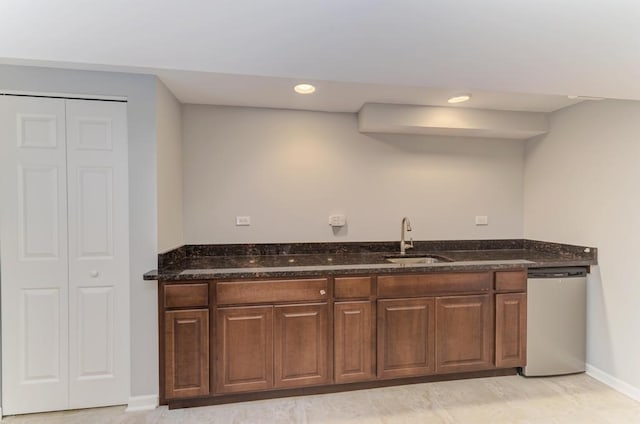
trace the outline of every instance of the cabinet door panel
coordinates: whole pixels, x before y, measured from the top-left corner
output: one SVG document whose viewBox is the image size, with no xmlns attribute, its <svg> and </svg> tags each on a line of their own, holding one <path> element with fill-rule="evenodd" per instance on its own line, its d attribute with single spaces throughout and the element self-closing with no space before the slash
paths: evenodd
<svg viewBox="0 0 640 424">
<path fill-rule="evenodd" d="M 462 296 L 438 298 L 436 302 L 437 309 L 436 316 L 437 350 L 436 354 L 437 372 L 460 372 L 491 368 L 493 353 L 493 324 L 491 310 L 491 299 L 489 295 L 481 295 L 477 296 Z"/>
<path fill-rule="evenodd" d="M 334 365 L 335 373 L 335 381 L 339 383 L 351 382 L 368 380 L 374 378 L 374 369 L 372 357 L 374 359 L 373 346 L 374 335 L 372 331 L 372 311 L 371 302 L 365 301 L 363 302 L 350 302 L 336 303 L 334 309 L 334 322 L 335 328 L 334 337 L 335 361 Z"/>
<path fill-rule="evenodd" d="M 518 367 L 526 365 L 526 333 L 527 297 L 525 293 L 516 293 L 512 294 L 502 294 L 496 295 L 496 367 Z"/>
<path fill-rule="evenodd" d="M 165 394 L 167 399 L 183 397 L 189 397 L 209 394 L 209 310 L 185 310 L 183 311 L 171 311 L 165 312 Z"/>
<path fill-rule="evenodd" d="M 413 299 L 378 300 L 378 337 L 377 341 L 378 365 L 378 377 L 383 378 L 424 375 L 430 374 L 435 371 L 434 359 L 435 355 L 435 315 L 434 300 L 430 298 Z"/>
<path fill-rule="evenodd" d="M 329 383 L 328 362 L 328 307 L 326 303 L 318 304 L 283 306 L 275 306 L 275 388 L 296 387 Z"/>
<path fill-rule="evenodd" d="M 268 389 L 273 387 L 273 307 L 269 306 L 260 307 L 242 307 L 217 309 L 217 321 L 216 348 L 217 354 L 216 377 L 216 393 L 225 393 Z"/>
</svg>

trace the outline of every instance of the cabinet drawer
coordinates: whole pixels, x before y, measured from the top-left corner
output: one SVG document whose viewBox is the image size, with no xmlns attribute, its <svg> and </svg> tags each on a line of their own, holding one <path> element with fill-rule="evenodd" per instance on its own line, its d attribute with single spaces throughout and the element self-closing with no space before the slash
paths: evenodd
<svg viewBox="0 0 640 424">
<path fill-rule="evenodd" d="M 195 283 L 193 284 L 184 284 L 166 285 L 164 289 L 164 307 L 168 308 L 203 307 L 207 307 L 209 303 L 209 298 L 208 283 Z"/>
<path fill-rule="evenodd" d="M 371 296 L 372 292 L 371 277 L 341 277 L 339 278 L 335 278 L 335 285 L 334 294 L 335 298 L 339 299 L 362 298 Z"/>
<path fill-rule="evenodd" d="M 490 290 L 492 283 L 492 273 L 488 272 L 482 273 L 459 273 L 406 275 L 384 276 L 378 276 L 377 293 L 379 297 L 408 297 L 431 296 L 460 293 L 487 292 Z"/>
<path fill-rule="evenodd" d="M 328 297 L 328 280 L 322 279 L 284 280 L 256 281 L 244 281 L 222 282 L 218 283 L 216 289 L 217 299 L 217 303 L 221 305 L 228 304 L 263 303 L 279 303 L 295 301 L 309 301 L 326 300 Z"/>
<path fill-rule="evenodd" d="M 499 271 L 495 273 L 495 287 L 496 291 L 507 292 L 522 292 L 526 291 L 527 283 L 527 274 L 526 270 L 519 270 L 517 271 Z"/>
</svg>

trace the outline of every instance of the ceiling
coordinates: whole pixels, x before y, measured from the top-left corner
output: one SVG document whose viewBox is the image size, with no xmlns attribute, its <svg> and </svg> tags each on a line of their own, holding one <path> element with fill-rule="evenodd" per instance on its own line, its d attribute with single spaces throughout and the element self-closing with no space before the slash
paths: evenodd
<svg viewBox="0 0 640 424">
<path fill-rule="evenodd" d="M 517 110 L 550 111 L 572 104 L 567 94 L 588 96 L 640 100 L 640 2 L 633 0 L 531 0 L 527 2 L 508 0 L 260 0 L 183 0 L 179 2 L 164 0 L 1 0 L 0 5 L 0 63 L 152 73 L 158 75 L 182 102 L 340 111 L 356 111 L 366 102 L 441 105 L 451 93 L 473 92 L 473 99 L 463 107 Z M 293 94 L 290 87 L 301 80 L 317 83 L 318 93 L 308 97 Z"/>
<path fill-rule="evenodd" d="M 364 103 L 382 103 L 445 106 L 452 106 L 446 102 L 449 97 L 460 92 L 459 90 L 398 85 L 357 83 L 311 80 L 305 79 L 304 82 L 312 82 L 316 87 L 316 92 L 312 95 L 298 95 L 293 90 L 294 85 L 301 81 L 298 79 L 190 72 L 159 70 L 155 72 L 171 90 L 181 102 L 188 103 L 264 107 L 340 112 L 358 112 Z M 473 90 L 473 96 L 471 100 L 455 107 L 544 112 L 550 112 L 576 103 L 581 100 L 571 100 L 564 96 L 542 95 L 492 92 Z"/>
</svg>

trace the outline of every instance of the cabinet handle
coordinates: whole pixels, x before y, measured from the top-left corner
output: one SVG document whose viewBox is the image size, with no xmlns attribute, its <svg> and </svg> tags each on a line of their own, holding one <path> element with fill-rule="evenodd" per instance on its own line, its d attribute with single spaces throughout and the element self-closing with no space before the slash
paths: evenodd
<svg viewBox="0 0 640 424">
<path fill-rule="evenodd" d="M 320 292 L 321 295 L 325 295 L 326 293 L 327 292 L 323 289 L 321 289 Z"/>
<path fill-rule="evenodd" d="M 99 276 L 99 272 L 95 270 L 94 271 L 90 271 L 89 275 L 91 276 L 89 277 L 95 278 Z"/>
</svg>

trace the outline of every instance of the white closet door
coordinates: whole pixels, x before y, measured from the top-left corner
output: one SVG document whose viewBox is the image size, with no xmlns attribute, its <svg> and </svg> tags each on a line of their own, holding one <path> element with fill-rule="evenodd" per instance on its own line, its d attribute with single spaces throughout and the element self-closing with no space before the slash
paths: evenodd
<svg viewBox="0 0 640 424">
<path fill-rule="evenodd" d="M 65 128 L 65 100 L 57 99 L 0 96 L 0 232 L 2 319 L 2 402 L 4 415 L 64 409 L 68 407 L 68 281 Z"/>
<path fill-rule="evenodd" d="M 69 270 L 70 408 L 80 408 L 127 403 L 129 394 L 129 284 L 128 187 L 126 104 L 118 102 L 66 100 L 69 221 Z"/>
</svg>

